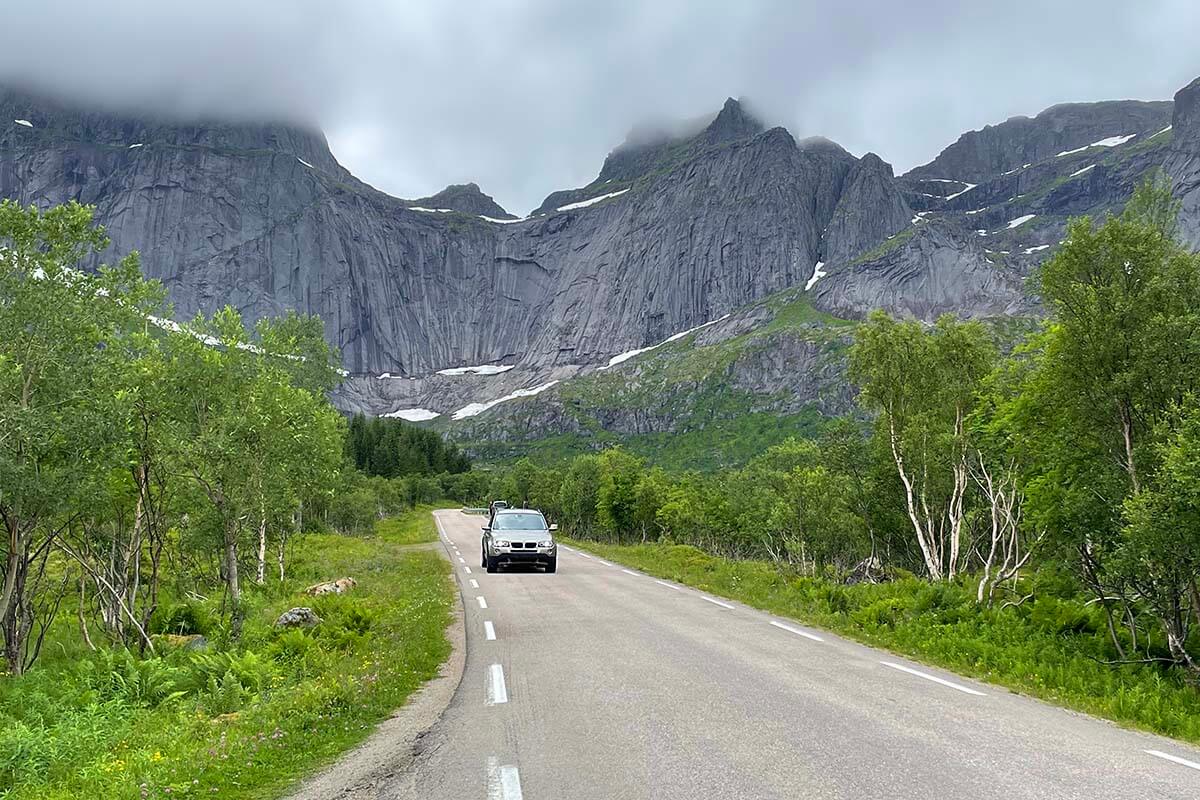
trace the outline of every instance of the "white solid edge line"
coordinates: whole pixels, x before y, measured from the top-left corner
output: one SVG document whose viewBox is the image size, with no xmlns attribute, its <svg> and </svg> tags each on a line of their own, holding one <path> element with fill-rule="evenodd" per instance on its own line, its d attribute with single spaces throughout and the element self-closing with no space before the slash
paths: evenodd
<svg viewBox="0 0 1200 800">
<path fill-rule="evenodd" d="M 483 609 L 487 609 L 488 607 L 486 600 L 483 596 L 477 596 L 477 600 L 480 608 Z"/>
<path fill-rule="evenodd" d="M 602 559 L 596 559 L 598 560 L 600 564 L 611 567 L 614 566 L 611 562 L 608 562 Z"/>
<path fill-rule="evenodd" d="M 487 705 L 503 704 L 508 702 L 508 698 L 502 666 L 499 663 L 490 665 L 489 672 L 489 678 L 487 694 Z"/>
<path fill-rule="evenodd" d="M 1157 750 L 1144 750 L 1145 753 L 1195 770 L 1200 770 L 1200 763 L 1195 762 Z"/>
<path fill-rule="evenodd" d="M 478 581 L 474 579 L 470 579 L 469 582 L 472 588 L 479 588 L 479 586 Z"/>
<path fill-rule="evenodd" d="M 678 586 L 671 583 L 660 580 L 655 580 L 656 583 L 671 589 L 682 592 L 684 590 Z"/>
<path fill-rule="evenodd" d="M 515 765 L 499 765 L 499 761 L 494 757 L 489 757 L 487 761 L 488 779 L 488 800 L 523 800 L 518 769 Z"/>
<path fill-rule="evenodd" d="M 732 610 L 734 606 L 707 596 L 701 595 L 701 599 L 724 608 Z"/>
<path fill-rule="evenodd" d="M 581 552 L 580 552 L 576 554 L 583 558 L 591 560 L 589 559 L 593 558 L 591 556 Z"/>
<path fill-rule="evenodd" d="M 514 765 L 506 765 L 500 767 L 500 777 L 502 796 L 503 800 L 522 800 L 522 793 L 520 785 L 519 772 L 518 768 Z"/>
<path fill-rule="evenodd" d="M 824 642 L 823 638 L 816 635 L 792 626 L 775 621 L 769 622 L 773 626 L 797 635 L 819 642 Z"/>
<path fill-rule="evenodd" d="M 882 665 L 925 679 L 970 695 L 981 696 L 986 696 L 984 693 L 960 684 L 955 683 L 908 667 L 894 662 L 884 661 L 879 661 Z"/>
<path fill-rule="evenodd" d="M 626 574 L 634 576 L 639 576 L 639 573 L 626 569 L 624 569 L 620 570 Z"/>
<path fill-rule="evenodd" d="M 493 623 L 492 621 L 484 621 L 485 637 L 486 640 L 491 641 L 496 640 L 496 635 Z"/>
</svg>

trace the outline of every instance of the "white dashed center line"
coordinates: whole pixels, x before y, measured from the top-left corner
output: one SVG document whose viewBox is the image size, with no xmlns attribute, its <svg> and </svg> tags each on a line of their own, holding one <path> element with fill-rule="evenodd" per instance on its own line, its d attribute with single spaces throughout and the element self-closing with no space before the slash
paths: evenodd
<svg viewBox="0 0 1200 800">
<path fill-rule="evenodd" d="M 491 641 L 496 640 L 496 633 L 492 621 L 484 621 L 485 636 L 486 640 Z"/>
<path fill-rule="evenodd" d="M 885 661 L 880 661 L 882 665 L 925 679 L 970 695 L 979 696 L 987 696 L 982 692 L 978 691 L 963 685 L 952 682 L 908 667 L 897 663 Z"/>
<path fill-rule="evenodd" d="M 634 576 L 639 576 L 639 573 L 626 569 L 624 569 L 620 570 L 626 574 Z"/>
<path fill-rule="evenodd" d="M 659 580 L 654 581 L 658 584 L 674 590 L 682 592 L 683 590 L 682 588 L 673 584 Z"/>
<path fill-rule="evenodd" d="M 1200 763 L 1195 762 L 1157 750 L 1145 750 L 1144 752 L 1150 755 L 1196 770 L 1200 770 Z"/>
<path fill-rule="evenodd" d="M 820 637 L 798 628 L 775 621 L 769 622 L 773 626 L 797 635 L 819 642 L 825 641 Z"/>
<path fill-rule="evenodd" d="M 486 600 L 483 596 L 477 596 L 477 600 L 480 608 L 483 609 L 487 609 L 488 607 Z"/>
<path fill-rule="evenodd" d="M 724 602 L 717 600 L 713 598 L 701 595 L 701 599 L 702 599 L 708 602 L 726 609 L 734 610 L 734 606 Z"/>
<path fill-rule="evenodd" d="M 471 568 L 468 566 L 463 565 L 465 566 L 463 568 L 466 574 L 471 574 L 472 572 Z"/>
<path fill-rule="evenodd" d="M 503 704 L 508 702 L 508 698 L 502 666 L 499 664 L 492 664 L 489 670 L 489 678 L 487 688 L 487 705 Z"/>
<path fill-rule="evenodd" d="M 577 553 L 580 557 L 591 560 L 591 556 L 581 552 Z"/>
<path fill-rule="evenodd" d="M 598 560 L 600 564 L 611 567 L 613 566 L 613 564 L 602 559 L 596 559 Z"/>
<path fill-rule="evenodd" d="M 464 564 L 466 563 L 464 558 L 460 556 L 458 558 L 459 562 Z"/>
<path fill-rule="evenodd" d="M 472 589 L 473 588 L 478 589 L 479 587 L 478 581 L 474 579 L 469 579 L 469 583 Z"/>
<path fill-rule="evenodd" d="M 523 796 L 521 791 L 518 767 L 511 765 L 500 766 L 496 758 L 488 758 L 488 800 L 522 800 Z"/>
</svg>

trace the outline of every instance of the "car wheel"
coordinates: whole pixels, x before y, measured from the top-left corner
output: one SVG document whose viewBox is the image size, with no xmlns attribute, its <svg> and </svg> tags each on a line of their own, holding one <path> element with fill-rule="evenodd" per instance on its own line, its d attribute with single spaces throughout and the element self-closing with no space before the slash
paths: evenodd
<svg viewBox="0 0 1200 800">
<path fill-rule="evenodd" d="M 481 557 L 480 568 L 487 568 L 487 561 L 486 548 L 481 545 Z"/>
<path fill-rule="evenodd" d="M 556 573 L 557 561 L 557 556 L 550 558 L 547 563 L 545 569 L 546 573 Z"/>
<path fill-rule="evenodd" d="M 494 573 L 498 571 L 498 560 L 493 557 L 485 557 L 485 568 L 487 573 Z"/>
</svg>

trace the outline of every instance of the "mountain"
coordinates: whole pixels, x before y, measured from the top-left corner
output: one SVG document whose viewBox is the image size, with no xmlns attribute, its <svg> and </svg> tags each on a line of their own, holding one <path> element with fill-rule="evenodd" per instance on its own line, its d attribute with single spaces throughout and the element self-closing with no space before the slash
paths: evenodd
<svg viewBox="0 0 1200 800">
<path fill-rule="evenodd" d="M 431 196 L 412 201 L 408 207 L 415 210 L 456 211 L 492 219 L 509 220 L 517 220 L 516 216 L 506 211 L 489 196 L 483 193 L 476 183 L 454 184 Z"/>
<path fill-rule="evenodd" d="M 591 184 L 552 193 L 525 219 L 508 213 L 472 182 L 412 201 L 394 198 L 365 185 L 338 164 L 320 133 L 291 125 L 158 118 L 146 113 L 91 109 L 15 90 L 0 91 L 0 135 L 0 196 L 43 205 L 75 199 L 95 205 L 118 253 L 139 249 L 146 273 L 165 282 L 180 318 L 231 302 L 251 318 L 292 308 L 321 315 L 351 374 L 334 399 L 345 409 L 426 419 L 458 438 L 529 443 L 553 435 L 592 441 L 716 429 L 760 413 L 808 426 L 813 415 L 841 413 L 851 401 L 838 361 L 845 344 L 845 324 L 876 307 L 930 321 L 946 311 L 979 318 L 1036 317 L 1038 305 L 1024 290 L 1024 278 L 1057 247 L 1068 216 L 1118 210 L 1147 169 L 1162 168 L 1175 180 L 1184 208 L 1181 230 L 1194 245 L 1200 238 L 1200 85 L 1194 83 L 1170 101 L 1069 104 L 965 134 L 930 162 L 900 177 L 875 153 L 857 158 L 826 138 L 795 140 L 785 128 L 765 126 L 742 102 L 731 98 L 713 115 L 674 125 L 636 128 L 607 158 Z"/>
<path fill-rule="evenodd" d="M 980 183 L 994 176 L 1054 157 L 1058 153 L 1071 150 L 1114 135 L 1154 132 L 1171 123 L 1172 102 L 1111 101 L 1107 102 L 1061 104 L 1050 107 L 1032 118 L 1019 116 L 998 124 L 964 134 L 929 163 L 913 169 L 908 175 L 915 178 L 953 177 L 959 180 Z"/>
</svg>

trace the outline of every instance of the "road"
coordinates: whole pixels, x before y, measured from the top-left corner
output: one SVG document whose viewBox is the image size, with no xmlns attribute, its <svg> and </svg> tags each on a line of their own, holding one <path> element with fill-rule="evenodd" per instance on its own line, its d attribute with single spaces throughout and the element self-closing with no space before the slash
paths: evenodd
<svg viewBox="0 0 1200 800">
<path fill-rule="evenodd" d="M 966 798 L 970 800 L 1161 799 L 1196 800 L 1200 795 L 1200 751 L 1165 738 L 1138 733 L 923 665 L 561 547 L 558 574 L 518 571 L 487 575 L 479 566 L 480 517 L 442 510 L 435 515 L 459 582 L 466 610 L 467 654 L 463 680 L 441 721 L 425 736 L 413 768 L 382 789 L 381 797 L 432 800 L 713 800 Z"/>
</svg>

